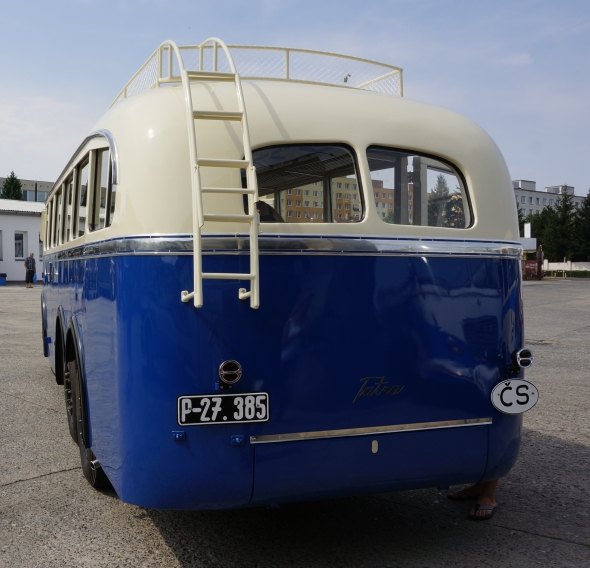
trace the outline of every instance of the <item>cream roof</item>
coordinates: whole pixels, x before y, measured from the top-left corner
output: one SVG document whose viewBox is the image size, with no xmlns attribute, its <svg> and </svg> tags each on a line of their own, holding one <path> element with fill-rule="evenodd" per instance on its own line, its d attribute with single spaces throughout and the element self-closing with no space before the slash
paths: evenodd
<svg viewBox="0 0 590 568">
<path fill-rule="evenodd" d="M 271 81 L 243 81 L 252 148 L 305 142 L 347 144 L 356 152 L 359 162 L 359 179 L 364 189 L 365 217 L 360 223 L 338 224 L 270 223 L 260 226 L 263 232 L 269 234 L 339 234 L 430 238 L 518 240 L 518 224 L 511 180 L 503 157 L 493 140 L 474 122 L 454 112 L 408 99 L 365 90 Z M 183 234 L 192 232 L 191 178 L 183 89 L 175 86 L 152 89 L 117 103 L 96 123 L 94 130 L 107 129 L 116 141 L 119 163 L 116 212 L 111 226 L 80 238 L 80 243 L 126 235 Z M 365 153 L 369 145 L 381 145 L 404 150 L 421 152 L 448 160 L 464 173 L 473 211 L 474 223 L 468 230 L 383 223 L 373 205 L 372 186 Z M 241 130 L 238 125 L 209 120 L 197 122 L 197 142 L 200 158 L 242 159 Z M 196 83 L 192 85 L 193 108 L 203 110 L 236 110 L 235 85 L 227 83 Z M 210 213 L 243 214 L 242 196 L 206 195 L 204 199 L 205 210 Z M 240 187 L 239 170 L 202 169 L 203 186 Z M 244 233 L 248 227 L 243 224 L 206 222 L 203 233 Z M 82 148 L 73 165 L 93 147 L 107 142 L 95 139 Z M 65 179 L 67 170 L 58 181 Z"/>
</svg>

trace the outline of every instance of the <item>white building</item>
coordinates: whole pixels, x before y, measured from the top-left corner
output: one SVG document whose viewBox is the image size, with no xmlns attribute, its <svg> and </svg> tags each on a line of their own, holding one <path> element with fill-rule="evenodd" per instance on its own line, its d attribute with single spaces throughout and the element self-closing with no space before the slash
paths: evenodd
<svg viewBox="0 0 590 568">
<path fill-rule="evenodd" d="M 41 226 L 41 213 L 45 207 L 45 203 L 0 199 L 0 273 L 5 273 L 8 281 L 25 281 L 25 275 L 24 260 L 31 252 L 35 255 L 37 275 L 40 280 L 43 269 L 42 257 L 42 244 L 39 239 Z"/>
<path fill-rule="evenodd" d="M 555 206 L 559 201 L 559 195 L 566 193 L 573 195 L 573 202 L 575 207 L 579 207 L 584 199 L 584 197 L 574 195 L 574 187 L 563 185 L 545 187 L 543 191 L 536 191 L 536 181 L 522 180 L 512 180 L 516 201 L 525 216 L 534 213 L 540 213 L 543 208 L 550 206 Z"/>
</svg>

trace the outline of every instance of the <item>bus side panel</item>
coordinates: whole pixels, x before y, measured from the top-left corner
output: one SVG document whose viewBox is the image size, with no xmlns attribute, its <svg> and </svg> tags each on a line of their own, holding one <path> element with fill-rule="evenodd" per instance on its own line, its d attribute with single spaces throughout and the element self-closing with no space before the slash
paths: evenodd
<svg viewBox="0 0 590 568">
<path fill-rule="evenodd" d="M 56 285 L 50 280 L 49 273 L 51 266 L 55 267 L 55 261 L 45 261 L 44 284 L 42 294 L 44 298 L 46 310 L 47 335 L 50 339 L 48 346 L 48 354 L 49 364 L 54 374 L 56 371 L 55 351 L 56 349 L 56 321 L 58 304 L 56 300 Z"/>
<path fill-rule="evenodd" d="M 46 311 L 47 336 L 51 338 L 51 343 L 48 344 L 49 360 L 52 370 L 56 372 L 56 327 L 59 309 L 61 306 L 64 318 L 61 323 L 63 330 L 64 339 L 68 328 L 68 318 L 80 308 L 79 284 L 81 280 L 80 271 L 83 262 L 72 260 L 52 260 L 45 263 L 44 284 L 42 293 L 45 299 Z M 54 274 L 53 280 L 48 277 L 52 266 Z"/>
<path fill-rule="evenodd" d="M 44 285 L 42 293 L 45 298 L 46 309 L 47 333 L 51 340 L 48 346 L 50 366 L 54 373 L 56 372 L 56 323 L 59 304 L 58 293 L 59 289 L 57 283 L 51 280 L 48 275 L 51 266 L 55 271 L 58 264 L 55 260 L 50 263 L 46 261 L 45 266 L 46 273 L 44 275 Z"/>
<path fill-rule="evenodd" d="M 83 308 L 77 318 L 81 328 L 84 349 L 85 373 L 90 441 L 90 445 L 114 487 L 118 490 L 120 485 L 121 473 L 125 458 L 121 445 L 121 402 L 118 389 L 120 375 L 118 371 L 119 352 L 118 347 L 118 337 L 123 331 L 118 325 L 117 310 L 116 259 L 106 257 L 101 259 L 93 258 L 86 260 L 84 265 Z"/>
</svg>

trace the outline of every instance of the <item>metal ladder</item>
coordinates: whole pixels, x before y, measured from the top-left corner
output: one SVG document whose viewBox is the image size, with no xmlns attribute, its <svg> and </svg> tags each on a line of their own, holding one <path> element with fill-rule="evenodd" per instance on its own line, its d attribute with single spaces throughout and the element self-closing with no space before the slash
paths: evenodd
<svg viewBox="0 0 590 568">
<path fill-rule="evenodd" d="M 259 249 L 258 245 L 259 217 L 256 206 L 258 199 L 257 178 L 252 156 L 246 110 L 240 78 L 227 45 L 219 38 L 210 38 L 199 45 L 199 71 L 186 71 L 178 46 L 171 41 L 164 42 L 160 47 L 160 55 L 158 59 L 158 84 L 178 82 L 178 77 L 172 76 L 172 52 L 176 53 L 185 97 L 187 125 L 191 166 L 194 266 L 194 292 L 189 292 L 185 290 L 181 292 L 181 302 L 187 302 L 193 299 L 195 308 L 203 307 L 203 279 L 228 280 L 250 280 L 250 290 L 241 287 L 237 293 L 240 300 L 250 299 L 250 307 L 255 309 L 259 308 Z M 250 243 L 250 271 L 246 273 L 205 273 L 202 269 L 202 236 L 201 231 L 205 221 L 226 222 L 248 222 Z M 218 158 L 212 159 L 203 159 L 198 157 L 195 128 L 195 120 L 241 121 L 244 160 Z M 195 81 L 220 82 L 235 82 L 239 111 L 201 111 L 193 108 L 190 84 Z M 247 195 L 249 214 L 204 214 L 202 193 L 233 194 Z M 247 188 L 237 187 L 226 188 L 202 187 L 201 180 L 201 167 L 228 168 L 246 169 Z M 213 55 L 213 71 L 203 71 L 203 61 L 204 49 L 212 43 Z M 219 46 L 225 52 L 231 71 L 227 73 L 218 71 L 218 50 Z M 168 77 L 162 77 L 163 53 L 168 48 Z"/>
</svg>

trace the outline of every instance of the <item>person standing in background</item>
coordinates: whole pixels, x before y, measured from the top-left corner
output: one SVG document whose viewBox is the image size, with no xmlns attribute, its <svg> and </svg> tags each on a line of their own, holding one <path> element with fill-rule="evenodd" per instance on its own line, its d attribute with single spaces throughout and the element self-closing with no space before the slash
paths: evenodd
<svg viewBox="0 0 590 568">
<path fill-rule="evenodd" d="M 28 258 L 25 260 L 24 265 L 26 269 L 26 288 L 33 288 L 34 276 L 36 272 L 36 262 L 34 258 L 34 253 L 31 252 Z"/>
</svg>

